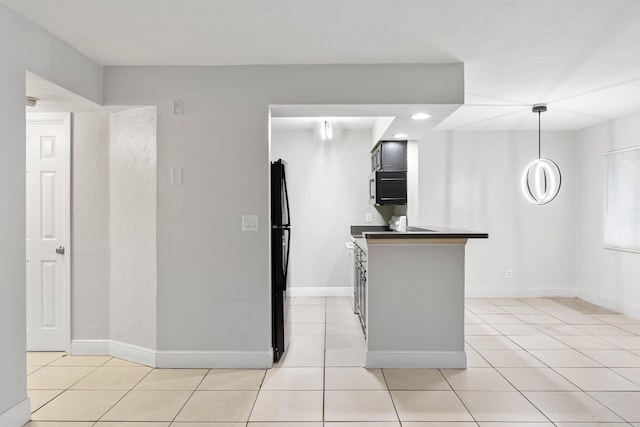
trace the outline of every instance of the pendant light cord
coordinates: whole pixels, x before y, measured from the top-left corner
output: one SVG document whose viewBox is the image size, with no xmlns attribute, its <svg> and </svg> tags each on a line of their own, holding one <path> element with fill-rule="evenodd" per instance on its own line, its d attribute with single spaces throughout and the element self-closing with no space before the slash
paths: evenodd
<svg viewBox="0 0 640 427">
<path fill-rule="evenodd" d="M 542 158 L 541 157 L 541 118 L 540 120 L 541 111 L 538 111 L 538 132 L 539 136 L 538 140 L 538 159 Z"/>
</svg>

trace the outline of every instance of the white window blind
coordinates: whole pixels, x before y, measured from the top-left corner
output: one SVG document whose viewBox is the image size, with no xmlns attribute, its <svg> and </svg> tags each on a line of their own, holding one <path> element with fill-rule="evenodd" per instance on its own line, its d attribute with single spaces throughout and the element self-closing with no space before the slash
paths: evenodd
<svg viewBox="0 0 640 427">
<path fill-rule="evenodd" d="M 638 252 L 640 252 L 640 146 L 605 153 L 606 165 L 605 209 L 604 222 L 604 246 L 607 248 Z"/>
</svg>

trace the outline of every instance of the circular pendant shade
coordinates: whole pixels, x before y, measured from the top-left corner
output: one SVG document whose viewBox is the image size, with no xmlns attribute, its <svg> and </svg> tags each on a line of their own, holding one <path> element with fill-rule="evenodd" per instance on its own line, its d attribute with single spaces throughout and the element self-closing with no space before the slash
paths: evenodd
<svg viewBox="0 0 640 427">
<path fill-rule="evenodd" d="M 556 163 L 549 159 L 543 158 L 532 161 L 526 168 L 522 177 L 522 189 L 525 196 L 531 203 L 542 205 L 551 202 L 557 195 L 561 185 L 561 173 Z"/>
</svg>

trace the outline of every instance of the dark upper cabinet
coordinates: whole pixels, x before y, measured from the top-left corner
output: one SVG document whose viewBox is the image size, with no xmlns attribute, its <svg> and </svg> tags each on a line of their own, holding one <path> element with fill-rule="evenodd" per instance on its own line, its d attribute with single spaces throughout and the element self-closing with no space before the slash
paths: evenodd
<svg viewBox="0 0 640 427">
<path fill-rule="evenodd" d="M 379 141 L 371 151 L 371 174 L 369 178 L 369 199 L 370 203 L 378 206 L 385 205 L 407 205 L 407 141 L 393 141 Z"/>
<path fill-rule="evenodd" d="M 385 205 L 407 205 L 407 171 L 374 171 L 369 178 L 369 203 L 378 206 Z"/>
<path fill-rule="evenodd" d="M 393 141 L 379 141 L 371 151 L 371 172 L 380 171 L 407 171 L 407 141 Z"/>
</svg>

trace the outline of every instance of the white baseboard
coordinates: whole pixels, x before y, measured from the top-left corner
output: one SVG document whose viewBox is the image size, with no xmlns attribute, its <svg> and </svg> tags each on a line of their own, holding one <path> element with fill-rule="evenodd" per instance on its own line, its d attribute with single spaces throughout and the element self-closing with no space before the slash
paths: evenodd
<svg viewBox="0 0 640 427">
<path fill-rule="evenodd" d="M 0 415 L 0 427 L 11 427 L 22 426 L 28 422 L 31 418 L 31 403 L 29 398 L 27 398 L 22 401 Z"/>
<path fill-rule="evenodd" d="M 367 351 L 366 358 L 366 368 L 458 368 L 467 369 L 466 351 Z"/>
<path fill-rule="evenodd" d="M 287 295 L 291 297 L 336 297 L 349 296 L 353 295 L 353 290 L 351 286 L 322 287 L 290 286 L 292 287 L 287 288 Z"/>
<path fill-rule="evenodd" d="M 471 297 L 488 298 L 493 297 L 498 298 L 502 297 L 513 298 L 538 297 L 565 297 L 572 298 L 577 296 L 577 288 L 486 288 L 467 286 L 465 288 L 465 297 Z"/>
<path fill-rule="evenodd" d="M 112 340 L 110 343 L 110 355 L 122 359 L 141 364 L 152 367 L 157 367 L 157 354 L 156 350 L 150 349 L 135 345 Z"/>
<path fill-rule="evenodd" d="M 72 340 L 71 347 L 71 355 L 98 355 L 96 356 L 110 355 L 110 340 L 90 339 L 78 339 L 76 340 Z"/>
<path fill-rule="evenodd" d="M 509 297 L 513 298 L 522 297 L 567 297 L 571 298 L 577 296 L 577 289 L 573 287 L 555 288 L 487 288 L 468 286 L 465 287 L 465 297 Z M 329 297 L 352 296 L 354 290 L 349 286 L 323 287 L 292 286 L 287 289 L 288 296 L 295 297 Z"/>
<path fill-rule="evenodd" d="M 263 369 L 271 367 L 273 358 L 272 350 L 266 351 L 159 351 L 113 340 L 73 340 L 71 346 L 71 355 L 102 355 L 111 356 L 152 367 L 163 368 L 248 368 Z"/>
<path fill-rule="evenodd" d="M 606 308 L 610 310 L 616 311 L 635 318 L 640 319 L 640 307 L 637 307 L 622 303 L 618 301 L 611 300 L 589 292 L 578 290 L 577 297 L 583 300 L 602 307 Z"/>
<path fill-rule="evenodd" d="M 111 356 L 152 367 L 156 367 L 156 351 L 154 350 L 135 345 L 113 340 L 96 340 L 87 339 L 83 340 L 73 340 L 71 344 L 71 355 L 100 355 Z"/>
<path fill-rule="evenodd" d="M 35 345 L 31 343 L 27 343 L 27 349 L 25 349 L 29 352 L 65 352 L 66 348 L 64 346 L 62 347 L 56 347 L 58 346 L 53 347 L 48 343 L 44 342 L 39 345 Z"/>
<path fill-rule="evenodd" d="M 158 351 L 156 357 L 157 368 L 256 368 L 265 369 L 272 367 L 273 356 L 272 351 L 165 351 Z"/>
</svg>

